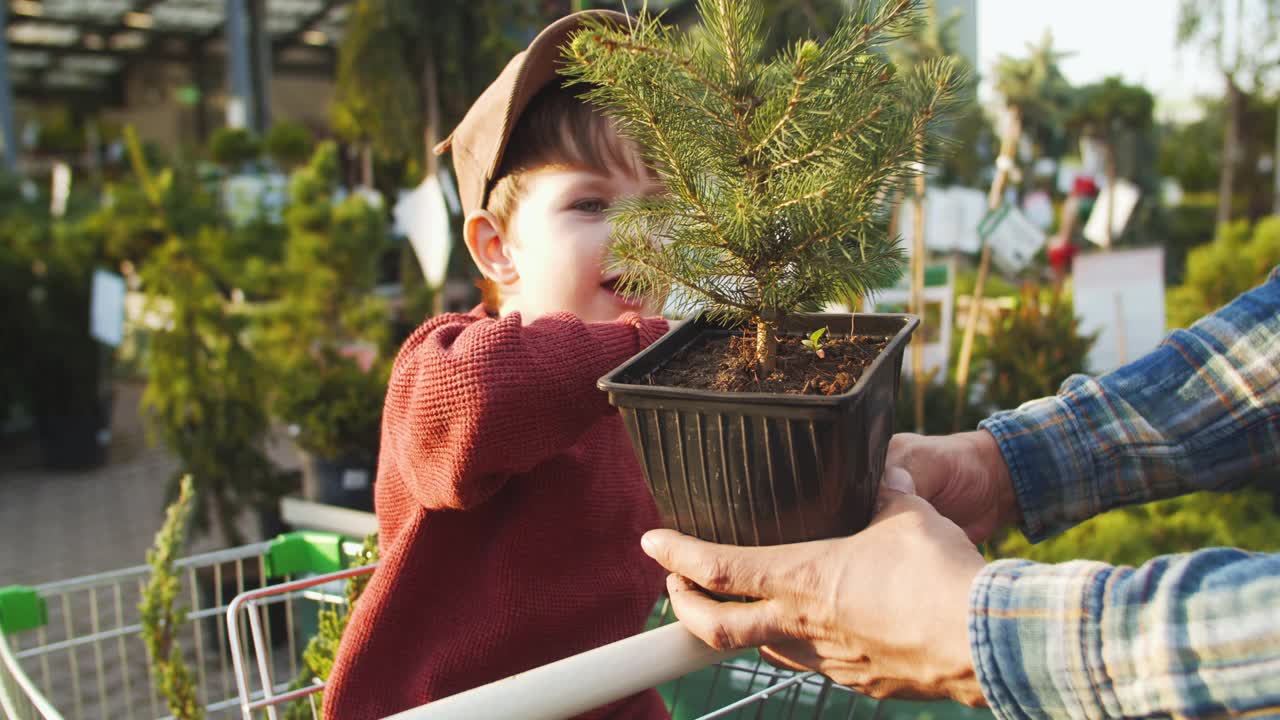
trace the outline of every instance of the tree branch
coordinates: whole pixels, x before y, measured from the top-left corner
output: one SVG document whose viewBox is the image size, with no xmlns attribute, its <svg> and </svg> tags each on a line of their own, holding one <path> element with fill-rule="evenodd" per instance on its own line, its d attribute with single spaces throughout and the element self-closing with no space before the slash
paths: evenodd
<svg viewBox="0 0 1280 720">
<path fill-rule="evenodd" d="M 770 171 L 775 172 L 791 166 L 800 164 L 826 153 L 859 130 L 865 125 L 877 119 L 882 110 L 882 106 L 878 106 L 869 113 L 858 119 L 855 123 L 844 130 L 833 135 L 828 143 L 817 147 L 805 154 L 782 162 L 774 166 Z"/>
</svg>

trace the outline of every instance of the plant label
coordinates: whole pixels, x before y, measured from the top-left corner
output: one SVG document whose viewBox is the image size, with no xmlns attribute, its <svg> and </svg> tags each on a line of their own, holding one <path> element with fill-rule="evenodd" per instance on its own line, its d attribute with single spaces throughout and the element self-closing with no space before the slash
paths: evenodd
<svg viewBox="0 0 1280 720">
<path fill-rule="evenodd" d="M 395 232 L 409 238 L 427 283 L 430 287 L 439 288 L 443 285 L 453 241 L 445 192 L 438 178 L 429 176 L 413 191 L 402 192 L 393 210 Z"/>
<path fill-rule="evenodd" d="M 1029 265 L 1046 241 L 1045 234 L 1012 205 L 1002 204 L 999 208 L 990 211 L 978 226 L 978 232 L 985 242 L 991 244 L 993 261 L 998 269 L 1003 273 L 1011 275 L 1019 273 Z"/>
<path fill-rule="evenodd" d="M 125 311 L 126 282 L 122 276 L 99 268 L 94 272 L 91 288 L 90 331 L 92 337 L 112 347 L 117 347 L 122 343 Z"/>
<path fill-rule="evenodd" d="M 52 177 L 50 212 L 53 217 L 60 218 L 65 215 L 71 184 L 71 167 L 64 162 L 58 162 L 53 166 Z"/>
<path fill-rule="evenodd" d="M 1125 180 L 1118 180 L 1114 188 L 1104 187 L 1099 194 L 1083 231 L 1084 237 L 1100 247 L 1108 247 L 1108 241 L 1119 237 L 1126 225 L 1140 198 L 1140 190 L 1133 184 Z M 1111 221 L 1111 230 L 1109 239 L 1105 231 L 1109 211 Z M 1108 210 L 1108 205 L 1115 203 L 1113 212 Z"/>
</svg>

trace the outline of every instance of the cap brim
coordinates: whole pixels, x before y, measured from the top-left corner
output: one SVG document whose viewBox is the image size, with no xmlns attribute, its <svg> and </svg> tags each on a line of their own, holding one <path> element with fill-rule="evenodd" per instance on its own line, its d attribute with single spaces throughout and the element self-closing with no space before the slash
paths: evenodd
<svg viewBox="0 0 1280 720">
<path fill-rule="evenodd" d="M 563 47 L 568 38 L 590 18 L 598 18 L 624 25 L 628 22 L 627 15 L 611 10 L 587 10 L 570 14 L 552 23 L 539 33 L 526 50 L 522 65 L 516 78 L 511 100 L 504 121 L 499 149 L 486 173 L 486 183 L 491 180 L 500 166 L 507 144 L 518 120 L 534 97 L 545 87 L 559 78 L 559 68 L 563 66 Z"/>
</svg>

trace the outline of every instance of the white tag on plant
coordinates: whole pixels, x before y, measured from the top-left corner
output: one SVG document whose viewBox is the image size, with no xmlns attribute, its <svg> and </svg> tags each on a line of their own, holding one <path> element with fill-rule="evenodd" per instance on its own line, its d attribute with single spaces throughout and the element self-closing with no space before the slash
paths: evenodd
<svg viewBox="0 0 1280 720">
<path fill-rule="evenodd" d="M 59 162 L 54 165 L 52 173 L 52 179 L 50 213 L 53 217 L 60 218 L 64 216 L 67 208 L 71 184 L 71 167 L 64 162 Z"/>
<path fill-rule="evenodd" d="M 1110 242 L 1121 235 L 1141 196 L 1141 192 L 1137 186 L 1126 180 L 1120 179 L 1115 184 L 1115 188 L 1105 187 L 1100 192 L 1083 231 L 1084 237 L 1100 247 L 1108 247 Z M 1105 233 L 1108 215 L 1110 216 L 1110 237 Z M 1109 210 L 1108 206 L 1113 202 L 1114 197 L 1114 210 Z"/>
<path fill-rule="evenodd" d="M 1014 207 L 1006 204 L 988 213 L 979 226 L 979 233 L 992 248 L 992 260 L 1000 271 L 1007 274 L 1016 274 L 1028 266 L 1046 241 L 1046 235 Z"/>
<path fill-rule="evenodd" d="M 436 177 L 428 177 L 414 190 L 402 193 L 393 210 L 395 231 L 409 238 L 428 285 L 432 287 L 440 287 L 443 283 L 453 242 L 446 200 L 439 181 Z"/>
<path fill-rule="evenodd" d="M 90 326 L 90 335 L 97 340 L 113 347 L 117 347 L 122 343 L 125 311 L 126 282 L 121 275 L 100 269 L 93 273 L 91 289 Z"/>
</svg>

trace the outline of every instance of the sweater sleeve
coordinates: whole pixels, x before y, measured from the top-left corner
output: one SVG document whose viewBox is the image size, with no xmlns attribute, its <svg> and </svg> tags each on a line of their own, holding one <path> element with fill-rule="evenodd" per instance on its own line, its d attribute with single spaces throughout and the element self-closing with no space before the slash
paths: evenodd
<svg viewBox="0 0 1280 720">
<path fill-rule="evenodd" d="M 518 312 L 501 319 L 449 316 L 428 324 L 409 338 L 396 360 L 389 383 L 383 421 L 384 462 L 390 459 L 416 502 L 429 509 L 465 509 L 486 501 L 513 475 L 524 473 L 572 445 L 595 421 L 611 411 L 606 395 L 595 387 L 599 378 L 656 340 L 667 330 L 666 320 L 627 313 L 616 322 L 587 324 L 568 313 L 556 313 L 523 325 Z"/>
</svg>

